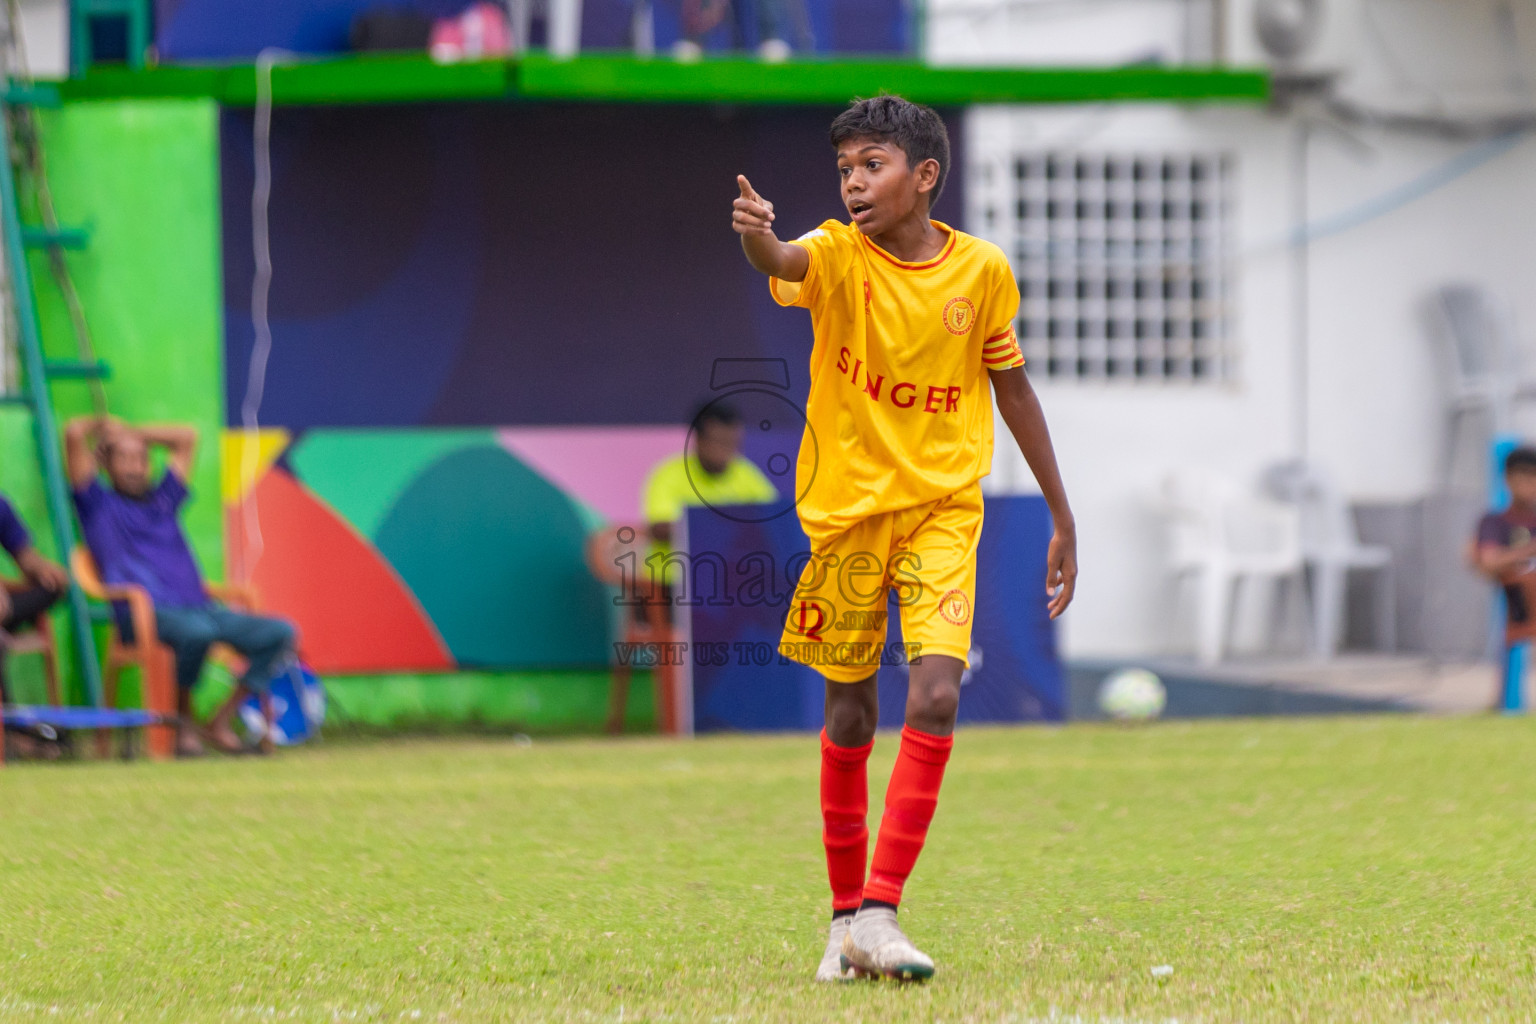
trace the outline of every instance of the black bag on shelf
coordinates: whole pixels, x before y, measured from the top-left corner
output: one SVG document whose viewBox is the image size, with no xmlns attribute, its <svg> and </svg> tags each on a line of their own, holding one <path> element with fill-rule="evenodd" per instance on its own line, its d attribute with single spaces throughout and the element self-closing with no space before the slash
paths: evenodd
<svg viewBox="0 0 1536 1024">
<path fill-rule="evenodd" d="M 384 7 L 364 11 L 355 16 L 350 26 L 349 39 L 352 50 L 364 52 L 395 51 L 426 51 L 430 40 L 433 20 L 422 13 L 400 8 Z"/>
</svg>

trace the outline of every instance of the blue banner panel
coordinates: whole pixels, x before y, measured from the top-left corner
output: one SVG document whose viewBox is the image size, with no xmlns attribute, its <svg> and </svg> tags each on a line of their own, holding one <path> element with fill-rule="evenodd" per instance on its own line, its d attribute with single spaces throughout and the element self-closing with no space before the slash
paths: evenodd
<svg viewBox="0 0 1536 1024">
<path fill-rule="evenodd" d="M 765 522 L 750 522 L 760 509 L 689 509 L 687 527 L 689 566 L 694 575 L 691 640 L 694 728 L 700 732 L 728 730 L 757 731 L 818 730 L 823 723 L 824 683 L 815 670 L 781 659 L 776 650 L 796 582 L 810 547 L 792 511 Z M 1045 559 L 1052 528 L 1047 507 L 1040 496 L 987 497 L 980 549 L 971 660 L 961 689 L 960 722 L 1064 721 L 1067 702 L 1065 678 L 1046 609 Z M 908 669 L 897 658 L 882 666 L 879 676 L 882 727 L 898 727 L 903 721 Z M 898 610 L 891 604 L 887 648 L 901 641 Z"/>
<path fill-rule="evenodd" d="M 473 0 L 225 0 L 155 0 L 156 45 L 163 61 L 251 60 L 264 48 L 274 47 L 305 54 L 337 54 L 350 50 L 349 29 L 358 16 L 380 10 L 413 12 L 433 19 L 457 15 Z M 799 53 L 899 53 L 911 51 L 913 17 L 902 0 L 735 0 L 724 17 L 698 39 L 707 51 L 752 50 L 767 37 L 784 39 Z M 586 0 L 582 5 L 580 42 L 584 51 L 633 48 L 634 4 L 629 0 Z M 652 7 L 654 43 L 663 53 L 685 35 L 685 0 L 657 0 Z M 539 16 L 533 19 L 528 46 L 545 45 L 545 18 L 538 4 Z"/>
<path fill-rule="evenodd" d="M 826 135 L 836 108 L 739 109 L 605 104 L 463 103 L 367 107 L 283 108 L 273 120 L 270 221 L 272 349 L 261 412 L 263 423 L 296 431 L 322 427 L 648 425 L 685 423 L 710 391 L 716 360 L 775 359 L 787 370 L 786 393 L 804 401 L 812 339 L 808 313 L 776 307 L 764 277 L 749 266 L 729 222 L 739 172 L 777 204 L 783 233 L 796 236 L 842 211 L 835 157 Z M 221 166 L 227 405 L 233 426 L 239 422 L 255 335 L 251 318 L 253 146 L 251 111 L 226 110 L 221 119 Z M 956 173 L 936 215 L 958 224 L 964 201 Z M 954 166 L 965 164 L 957 122 L 951 123 Z"/>
<path fill-rule="evenodd" d="M 304 54 L 333 54 L 348 51 L 350 27 L 354 18 L 371 10 L 413 11 L 431 19 L 458 15 L 472 0 L 398 0 L 383 5 L 375 0 L 263 0 L 258 4 L 245 0 L 156 0 L 156 45 L 162 61 L 252 60 L 264 48 L 278 48 Z"/>
</svg>

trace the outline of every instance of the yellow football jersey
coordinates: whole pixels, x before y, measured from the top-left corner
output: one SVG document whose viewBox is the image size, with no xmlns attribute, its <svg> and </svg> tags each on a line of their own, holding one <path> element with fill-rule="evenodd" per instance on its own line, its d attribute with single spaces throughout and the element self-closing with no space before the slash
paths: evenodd
<svg viewBox="0 0 1536 1024">
<path fill-rule="evenodd" d="M 805 307 L 811 312 L 815 340 L 810 362 L 811 386 L 806 408 L 807 426 L 797 462 L 798 512 L 813 542 L 874 515 L 935 501 L 961 490 L 989 472 L 993 451 L 993 414 L 988 371 L 1024 365 L 1013 327 L 1019 304 L 1019 291 L 1005 255 L 997 246 L 933 221 L 949 237 L 940 254 L 920 263 L 902 262 L 872 242 L 853 225 L 830 220 L 795 241 L 810 254 L 809 270 L 803 283 L 769 279 L 773 297 L 780 305 Z"/>
</svg>

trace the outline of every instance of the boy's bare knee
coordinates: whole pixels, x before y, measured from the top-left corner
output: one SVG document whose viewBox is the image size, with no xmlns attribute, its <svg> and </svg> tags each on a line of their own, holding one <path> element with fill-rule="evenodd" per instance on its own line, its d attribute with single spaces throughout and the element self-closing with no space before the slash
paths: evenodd
<svg viewBox="0 0 1536 1024">
<path fill-rule="evenodd" d="M 946 735 L 953 731 L 958 709 L 959 687 L 941 683 L 921 690 L 914 690 L 909 697 L 906 723 L 921 731 L 937 735 Z"/>
<path fill-rule="evenodd" d="M 854 683 L 827 682 L 826 707 L 826 730 L 832 743 L 841 747 L 856 747 L 872 742 L 878 722 L 878 695 L 873 676 L 868 679 Z"/>
<path fill-rule="evenodd" d="M 906 715 L 907 724 L 918 730 L 936 735 L 949 735 L 953 730 L 958 710 L 960 682 L 965 667 L 959 659 L 946 656 L 924 657 L 922 663 L 914 665 L 911 670 Z"/>
</svg>

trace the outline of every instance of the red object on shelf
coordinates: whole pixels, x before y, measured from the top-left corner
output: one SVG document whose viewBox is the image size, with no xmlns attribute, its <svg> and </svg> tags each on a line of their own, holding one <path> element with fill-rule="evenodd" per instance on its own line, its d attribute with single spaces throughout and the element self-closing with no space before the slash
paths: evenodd
<svg viewBox="0 0 1536 1024">
<path fill-rule="evenodd" d="M 430 56 L 439 64 L 509 55 L 512 51 L 512 32 L 506 13 L 497 5 L 487 2 L 480 2 L 471 5 L 456 17 L 440 19 L 434 22 L 429 47 Z"/>
</svg>

